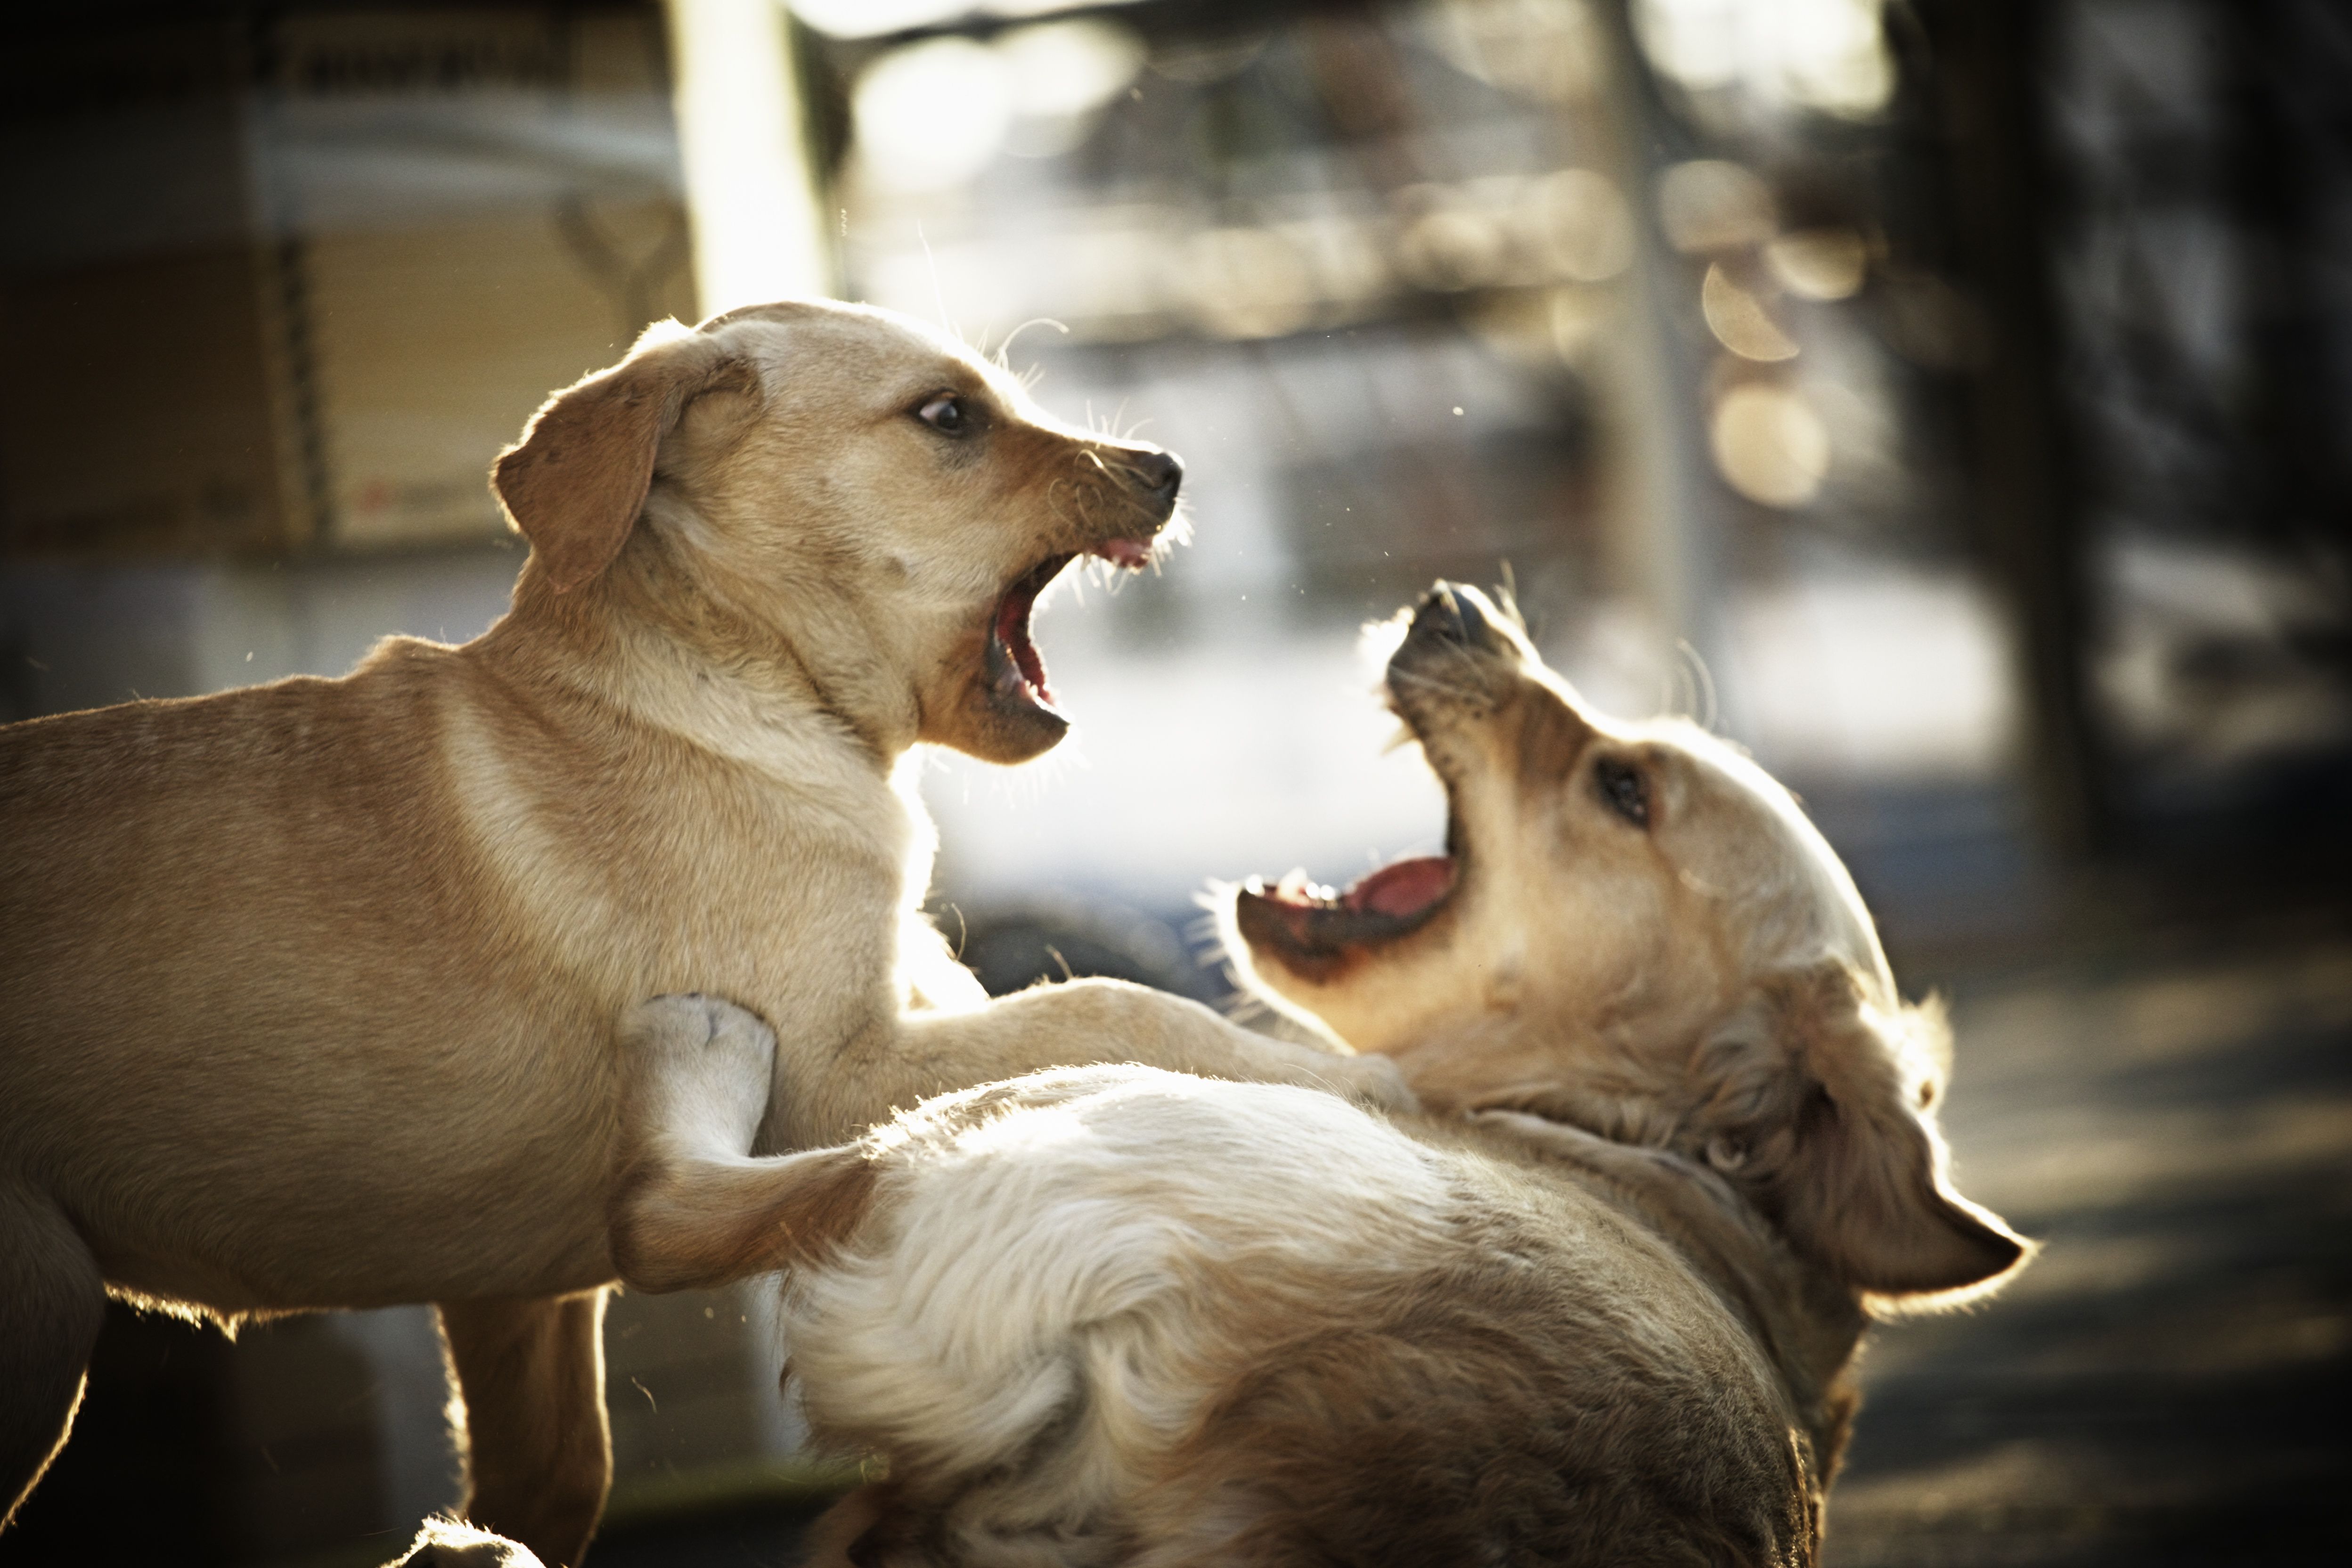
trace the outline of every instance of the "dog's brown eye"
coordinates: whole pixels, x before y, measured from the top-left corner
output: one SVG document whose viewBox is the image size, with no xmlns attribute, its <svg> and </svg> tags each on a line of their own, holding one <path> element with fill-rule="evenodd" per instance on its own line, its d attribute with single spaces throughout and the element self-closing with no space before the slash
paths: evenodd
<svg viewBox="0 0 2352 1568">
<path fill-rule="evenodd" d="M 1645 780 L 1638 769 L 1617 760 L 1603 757 L 1595 763 L 1595 781 L 1603 802 L 1634 826 L 1646 827 L 1651 817 Z"/>
<path fill-rule="evenodd" d="M 918 411 L 918 417 L 946 435 L 961 435 L 968 426 L 968 416 L 963 400 L 956 395 L 942 392 L 927 400 Z"/>
</svg>

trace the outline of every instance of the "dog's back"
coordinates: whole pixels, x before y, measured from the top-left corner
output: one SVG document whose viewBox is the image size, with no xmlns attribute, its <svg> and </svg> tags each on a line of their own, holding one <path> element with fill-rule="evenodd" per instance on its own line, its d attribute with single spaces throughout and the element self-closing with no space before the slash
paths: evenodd
<svg viewBox="0 0 2352 1568">
<path fill-rule="evenodd" d="M 1223 1394 L 1195 1439 L 1179 1497 L 1210 1506 L 1220 1494 L 1244 1500 L 1255 1518 L 1188 1559 L 1248 1565 L 1324 1563 L 1790 1563 L 1811 1561 L 1819 1506 L 1810 1448 L 1763 1359 L 1721 1304 L 1651 1237 L 1572 1188 L 1526 1205 L 1497 1193 L 1474 1204 L 1451 1254 L 1351 1323 L 1275 1342 Z M 1162 1531 L 1181 1537 L 1179 1516 L 1161 1502 Z"/>
<path fill-rule="evenodd" d="M 0 975 L 10 1005 L 0 1025 L 0 1129 L 9 1173 L 35 1181 L 91 1223 L 101 1266 L 118 1285 L 226 1309 L 404 1299 L 478 1272 L 496 1289 L 498 1260 L 455 1238 L 432 1256 L 449 1213 L 483 1190 L 518 1191 L 590 1130 L 563 1124 L 577 1087 L 541 1072 L 509 1084 L 503 1111 L 541 1100 L 549 1108 L 520 1137 L 468 1137 L 499 1042 L 481 1038 L 488 994 L 523 994 L 539 1026 L 595 1037 L 481 893 L 484 845 L 457 795 L 454 734 L 486 699 L 459 651 L 405 640 L 384 646 L 355 674 L 46 718 L 0 731 Z M 429 1160 L 411 1138 L 357 1136 L 368 1121 L 436 1130 Z M 436 1051 L 472 1063 L 471 1073 L 420 1074 L 415 1064 Z M 385 1233 L 415 1238 L 404 1255 L 386 1256 Z M 374 1235 L 354 1232 L 352 1214 L 372 1215 Z M 290 1235 L 303 1255 L 280 1259 Z"/>
<path fill-rule="evenodd" d="M 860 1526 L 857 1563 L 1799 1563 L 1811 1559 L 1819 1492 L 1809 1447 L 1772 1366 L 1738 1316 L 1682 1255 L 1599 1187 L 1479 1152 L 1477 1142 L 1408 1121 L 1392 1124 L 1312 1092 L 1115 1068 L 1058 1074 L 929 1108 L 903 1123 L 869 1222 L 849 1251 L 791 1288 L 793 1350 L 820 1428 L 889 1456 L 893 1480 Z"/>
</svg>

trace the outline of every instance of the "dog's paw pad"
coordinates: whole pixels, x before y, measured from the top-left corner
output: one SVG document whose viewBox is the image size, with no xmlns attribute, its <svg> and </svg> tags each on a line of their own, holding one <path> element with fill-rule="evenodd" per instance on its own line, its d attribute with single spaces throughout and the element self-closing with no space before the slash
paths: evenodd
<svg viewBox="0 0 2352 1568">
<path fill-rule="evenodd" d="M 624 1039 L 645 1075 L 647 1136 L 674 1152 L 739 1155 L 748 1152 L 768 1102 L 777 1046 L 774 1035 L 756 1015 L 723 999 L 698 994 L 656 996 L 633 1009 L 625 1022 Z"/>
<path fill-rule="evenodd" d="M 624 1033 L 654 1053 L 675 1059 L 688 1060 L 715 1057 L 733 1065 L 755 1065 L 763 1079 L 773 1060 L 775 1036 L 757 1016 L 724 999 L 696 993 L 658 995 L 632 1009 Z"/>
<path fill-rule="evenodd" d="M 1421 1110 L 1420 1102 L 1397 1064 L 1385 1055 L 1369 1054 L 1339 1058 L 1347 1064 L 1345 1092 L 1376 1109 L 1410 1113 Z"/>
</svg>

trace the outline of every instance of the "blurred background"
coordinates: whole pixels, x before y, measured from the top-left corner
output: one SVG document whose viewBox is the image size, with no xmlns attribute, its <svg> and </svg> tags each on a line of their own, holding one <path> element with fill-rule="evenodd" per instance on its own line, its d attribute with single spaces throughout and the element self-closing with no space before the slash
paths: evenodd
<svg viewBox="0 0 2352 1568">
<path fill-rule="evenodd" d="M 0 60 L 0 720 L 344 668 L 387 633 L 463 640 L 500 615 L 521 555 L 485 489 L 486 466 L 550 389 L 616 358 L 646 322 L 793 293 L 872 300 L 944 324 L 1027 373 L 1046 406 L 1181 452 L 1197 541 L 1157 576 L 1066 586 L 1038 632 L 1077 731 L 1047 760 L 1011 773 L 942 756 L 925 778 L 942 830 L 938 915 L 992 991 L 1093 972 L 1226 998 L 1197 906 L 1207 879 L 1305 868 L 1332 884 L 1440 840 L 1443 795 L 1378 707 L 1360 633 L 1439 575 L 1511 584 L 1545 654 L 1608 710 L 1697 715 L 1793 784 L 1858 876 L 1908 988 L 1954 997 L 1961 1063 L 1948 1114 L 1962 1184 L 2052 1250 L 1983 1314 L 1886 1330 L 1829 1543 L 1832 1563 L 2307 1562 L 2352 1545 L 2339 1508 L 2352 1452 L 2334 1416 L 2352 1384 L 2352 16 L 2328 0 L 709 0 L 568 5 L 84 4 L 20 16 Z M 117 1310 L 74 1438 L 0 1562 L 378 1563 L 453 1490 L 430 1313 L 415 1308 L 215 1334 Z M 619 1479 L 599 1563 L 777 1563 L 838 1472 L 803 1456 L 760 1293 L 616 1300 L 607 1338 Z"/>
</svg>

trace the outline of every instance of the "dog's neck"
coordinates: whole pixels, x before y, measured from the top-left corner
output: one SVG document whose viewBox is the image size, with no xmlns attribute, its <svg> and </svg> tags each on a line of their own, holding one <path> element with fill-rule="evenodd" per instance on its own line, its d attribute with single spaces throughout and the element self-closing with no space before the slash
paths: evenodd
<svg viewBox="0 0 2352 1568">
<path fill-rule="evenodd" d="M 1820 1486 L 1825 1492 L 1840 1466 L 1859 1400 L 1850 1374 L 1870 1320 L 1858 1295 L 1819 1263 L 1798 1253 L 1755 1209 L 1746 1194 L 1724 1184 L 1743 1212 L 1740 1223 L 1675 1237 L 1686 1256 L 1724 1298 L 1748 1320 L 1766 1347 L 1811 1439 Z"/>
<path fill-rule="evenodd" d="M 1572 1152 L 1559 1162 L 1607 1184 L 1643 1215 L 1654 1232 L 1676 1248 L 1725 1304 L 1746 1321 L 1767 1353 L 1811 1441 L 1819 1487 L 1825 1492 L 1842 1459 L 1859 1400 L 1849 1374 L 1870 1320 L 1857 1293 L 1821 1264 L 1794 1249 L 1744 1189 L 1697 1162 L 1668 1154 L 1663 1149 L 1625 1147 L 1622 1157 L 1578 1158 Z"/>
<path fill-rule="evenodd" d="M 887 780 L 915 740 L 913 718 L 843 690 L 800 647 L 751 624 L 696 587 L 673 582 L 678 565 L 665 549 L 637 547 L 635 541 L 604 574 L 568 590 L 559 590 L 530 560 L 518 579 L 511 612 L 473 646 L 501 676 L 552 710 L 587 706 L 615 712 L 736 763 L 798 784 L 814 784 L 811 770 L 835 778 L 845 763 L 867 778 Z"/>
</svg>

